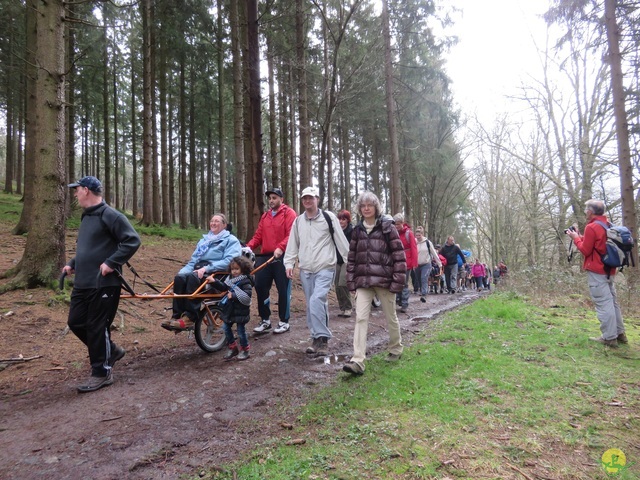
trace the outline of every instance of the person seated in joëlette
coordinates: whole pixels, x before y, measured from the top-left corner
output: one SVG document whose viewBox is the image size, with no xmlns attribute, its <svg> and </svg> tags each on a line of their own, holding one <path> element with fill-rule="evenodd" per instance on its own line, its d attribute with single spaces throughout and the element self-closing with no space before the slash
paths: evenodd
<svg viewBox="0 0 640 480">
<path fill-rule="evenodd" d="M 189 294 L 195 292 L 206 279 L 208 275 L 218 272 L 223 272 L 227 271 L 232 259 L 241 255 L 241 245 L 238 239 L 227 230 L 227 220 L 224 214 L 216 213 L 210 218 L 210 230 L 198 243 L 189 261 L 178 273 L 174 279 L 173 294 Z M 172 318 L 162 322 L 161 326 L 170 330 L 182 330 L 193 328 L 200 312 L 201 299 L 174 298 Z"/>
</svg>

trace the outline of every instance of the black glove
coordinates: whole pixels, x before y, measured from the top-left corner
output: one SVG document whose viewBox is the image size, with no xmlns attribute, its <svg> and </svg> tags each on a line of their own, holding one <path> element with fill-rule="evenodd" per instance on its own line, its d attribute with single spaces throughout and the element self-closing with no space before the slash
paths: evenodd
<svg viewBox="0 0 640 480">
<path fill-rule="evenodd" d="M 225 292 L 229 290 L 229 286 L 227 285 L 223 282 L 217 279 L 215 279 L 209 284 L 213 287 L 212 288 L 220 292 Z"/>
</svg>

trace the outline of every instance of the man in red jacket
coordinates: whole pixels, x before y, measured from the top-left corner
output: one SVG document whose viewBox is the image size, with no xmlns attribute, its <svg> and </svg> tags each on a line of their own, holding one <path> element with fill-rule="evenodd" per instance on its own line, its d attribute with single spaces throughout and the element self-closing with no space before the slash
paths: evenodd
<svg viewBox="0 0 640 480">
<path fill-rule="evenodd" d="M 278 302 L 279 324 L 272 332 L 277 334 L 288 332 L 290 328 L 289 322 L 290 312 L 291 280 L 287 277 L 285 268 L 281 260 L 287 245 L 292 225 L 297 215 L 293 209 L 283 203 L 284 194 L 280 188 L 274 188 L 266 192 L 269 200 L 269 210 L 263 214 L 253 237 L 246 245 L 251 249 L 261 247 L 260 253 L 256 255 L 256 267 L 260 266 L 273 256 L 278 259 L 255 274 L 255 286 L 258 302 L 258 311 L 262 321 L 253 331 L 257 333 L 264 333 L 271 330 L 270 290 L 274 280 L 278 293 Z"/>
<path fill-rule="evenodd" d="M 617 299 L 614 280 L 616 268 L 607 269 L 601 259 L 601 254 L 606 252 L 607 229 L 595 222 L 599 221 L 608 224 L 607 218 L 604 214 L 605 206 L 602 201 L 592 199 L 587 201 L 585 211 L 587 223 L 583 235 L 572 229 L 566 231 L 584 257 L 583 269 L 587 271 L 590 294 L 595 305 L 597 316 L 600 322 L 601 336 L 589 339 L 613 348 L 618 347 L 618 343 L 628 343 L 622 316 Z"/>
<path fill-rule="evenodd" d="M 402 313 L 405 313 L 408 307 L 410 293 L 408 284 L 412 269 L 418 268 L 418 256 L 417 243 L 413 232 L 410 227 L 405 221 L 404 215 L 401 212 L 393 216 L 394 223 L 399 235 L 401 241 L 403 245 L 406 258 L 406 266 L 407 270 L 405 284 L 402 292 L 397 295 L 397 301 L 400 305 Z"/>
</svg>

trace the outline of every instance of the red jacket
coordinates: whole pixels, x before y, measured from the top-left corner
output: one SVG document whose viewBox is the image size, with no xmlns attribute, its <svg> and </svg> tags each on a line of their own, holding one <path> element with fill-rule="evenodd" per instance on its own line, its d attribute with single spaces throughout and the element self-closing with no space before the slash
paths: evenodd
<svg viewBox="0 0 640 480">
<path fill-rule="evenodd" d="M 600 255 L 606 252 L 606 243 L 607 237 L 605 229 L 594 221 L 599 220 L 607 225 L 608 221 L 606 216 L 594 216 L 590 222 L 586 226 L 583 235 L 574 240 L 576 247 L 582 254 L 584 258 L 583 265 L 583 269 L 599 274 L 607 274 L 601 259 Z M 609 274 L 613 276 L 616 272 L 616 268 L 611 268 Z"/>
<path fill-rule="evenodd" d="M 273 216 L 271 209 L 264 213 L 260 220 L 256 231 L 253 237 L 246 245 L 253 250 L 261 245 L 261 253 L 266 255 L 271 254 L 279 247 L 284 253 L 286 249 L 292 225 L 297 215 L 293 209 L 283 203 Z"/>
<path fill-rule="evenodd" d="M 406 263 L 407 271 L 418 267 L 418 254 L 417 245 L 413 231 L 410 229 L 409 225 L 405 223 L 401 229 L 398 229 L 398 234 L 403 245 L 405 253 L 406 259 Z"/>
</svg>

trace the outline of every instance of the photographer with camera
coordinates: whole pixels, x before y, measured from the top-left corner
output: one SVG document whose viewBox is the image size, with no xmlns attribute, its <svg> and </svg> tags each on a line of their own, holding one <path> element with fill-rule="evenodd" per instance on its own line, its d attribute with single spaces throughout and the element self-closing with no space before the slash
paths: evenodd
<svg viewBox="0 0 640 480">
<path fill-rule="evenodd" d="M 592 199 L 586 202 L 585 214 L 587 222 L 583 236 L 574 227 L 570 227 L 565 230 L 565 234 L 571 237 L 576 247 L 582 254 L 584 259 L 582 268 L 587 271 L 589 290 L 596 309 L 596 313 L 600 323 L 601 336 L 591 340 L 612 348 L 617 348 L 619 343 L 628 343 L 621 311 L 617 299 L 614 281 L 616 270 L 607 271 L 600 256 L 606 252 L 607 231 L 595 222 L 599 221 L 608 224 L 607 218 L 604 214 L 605 208 L 604 202 Z"/>
</svg>

